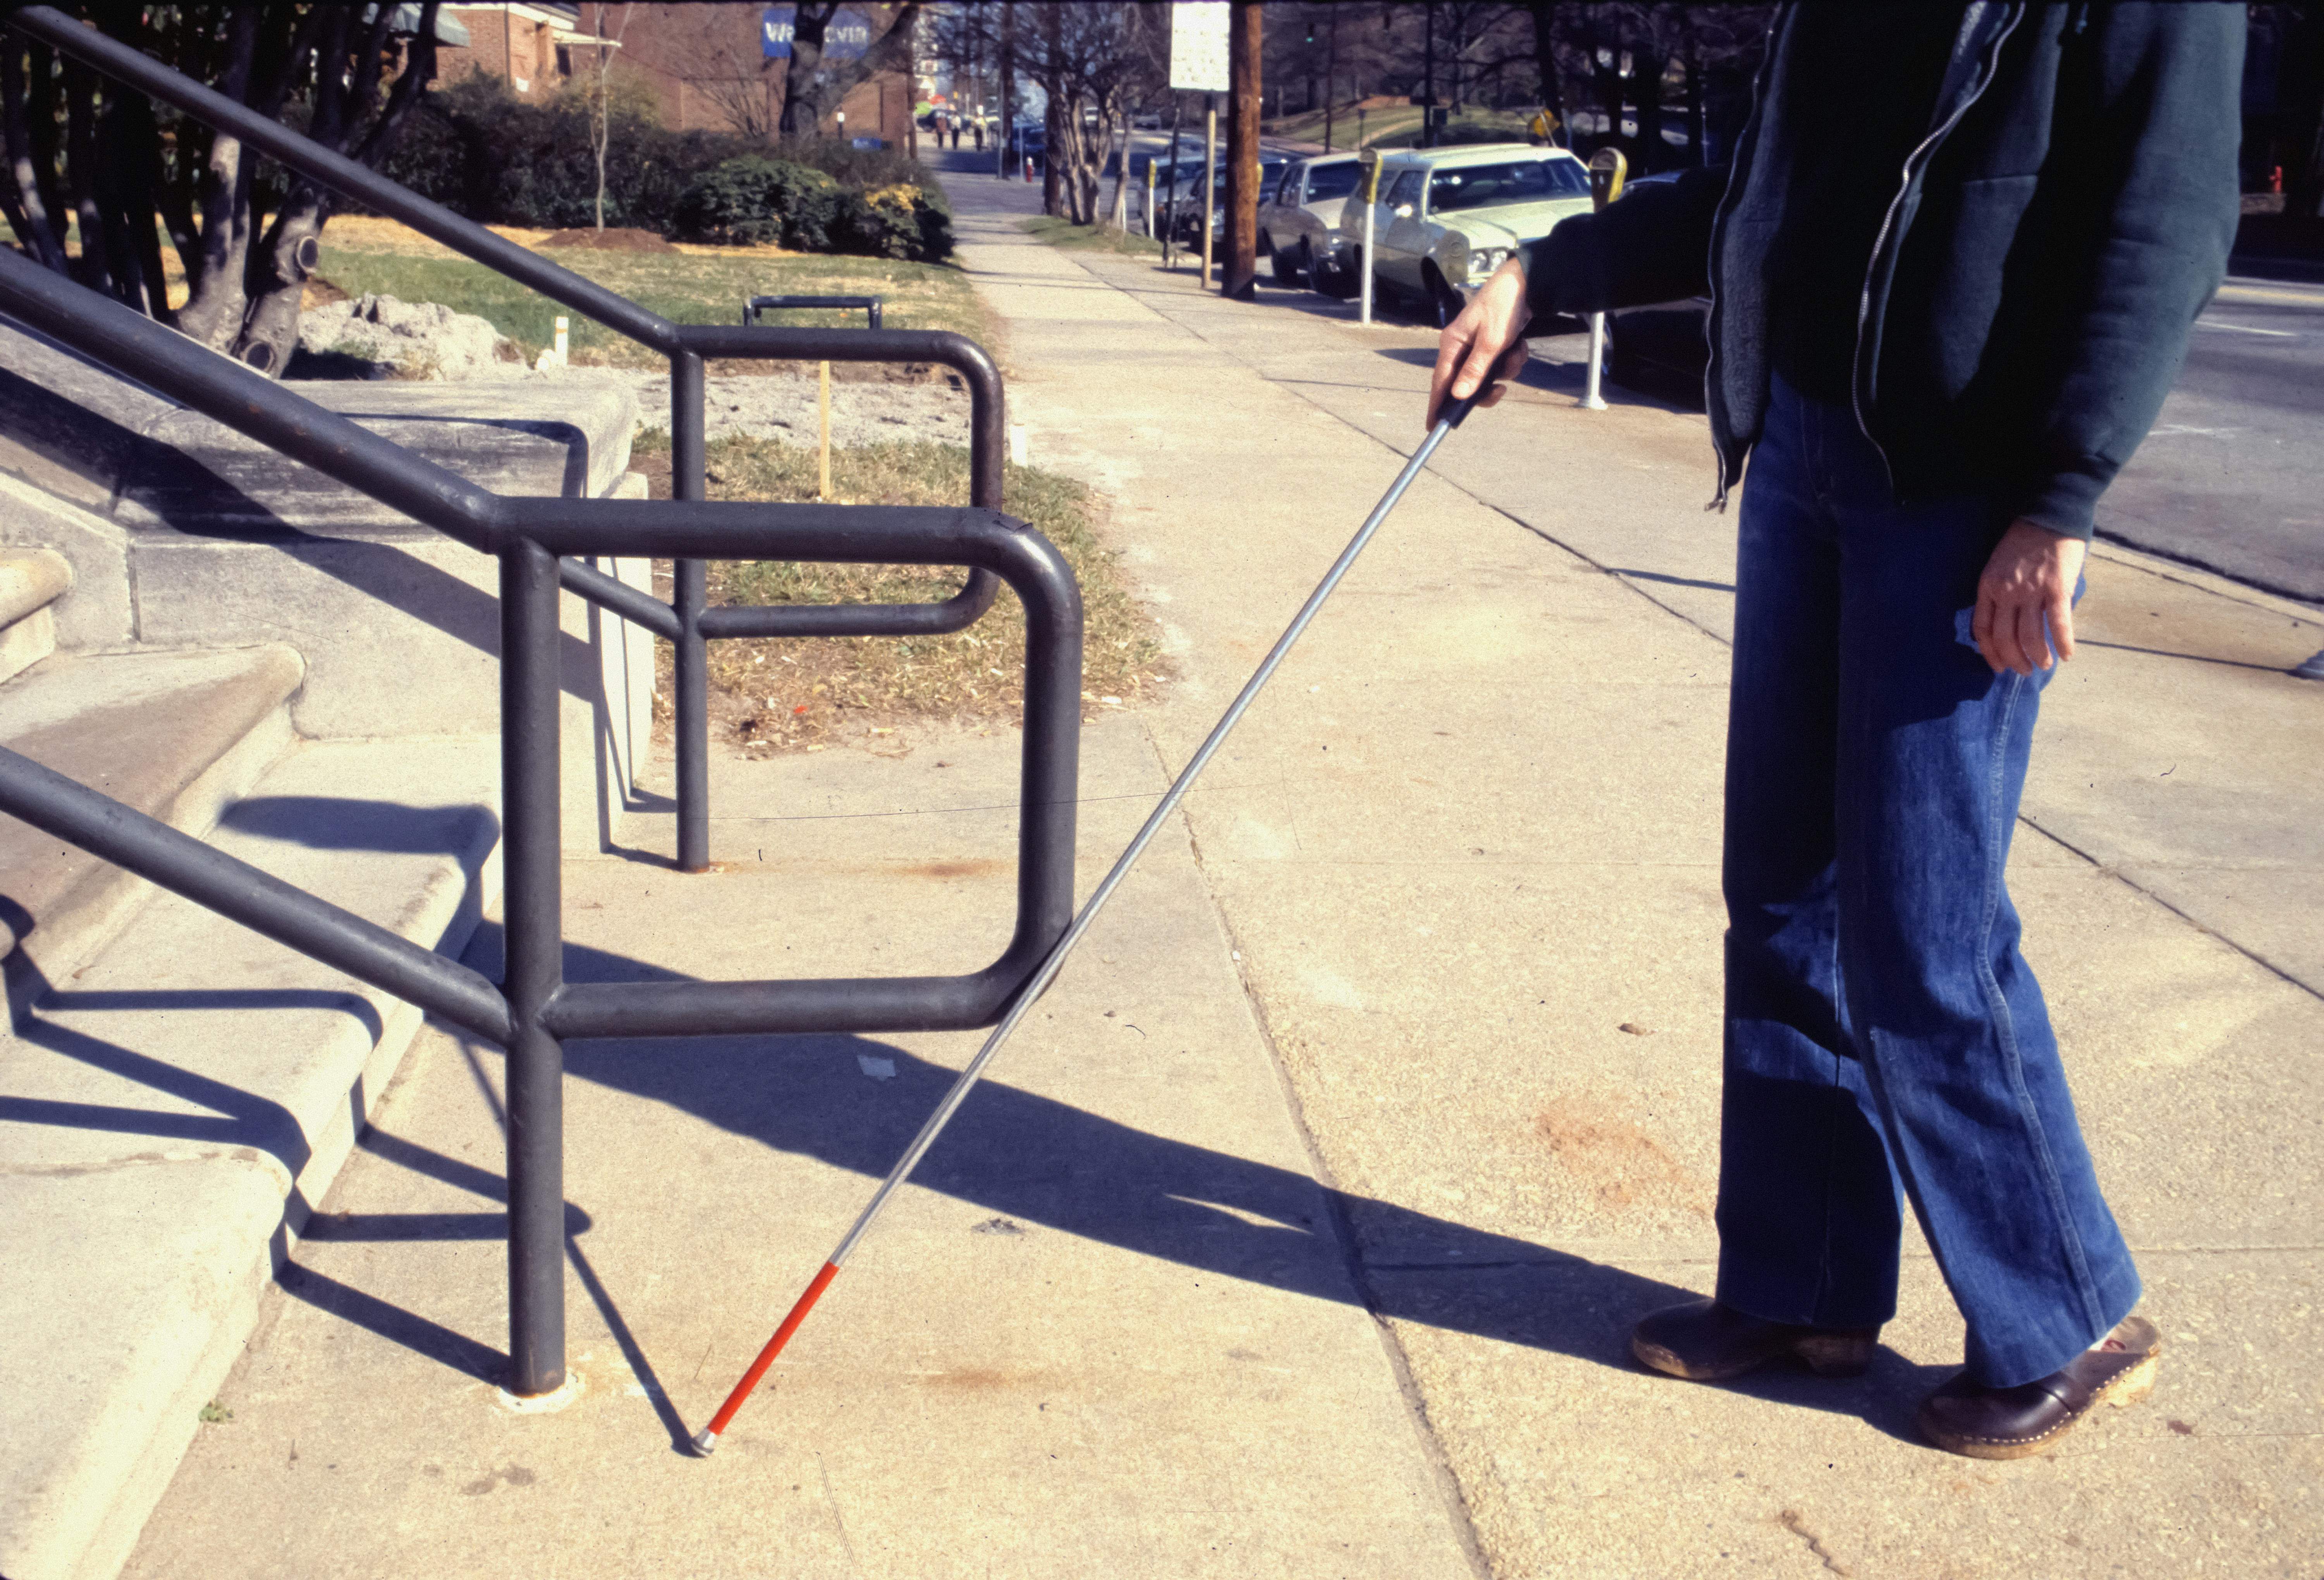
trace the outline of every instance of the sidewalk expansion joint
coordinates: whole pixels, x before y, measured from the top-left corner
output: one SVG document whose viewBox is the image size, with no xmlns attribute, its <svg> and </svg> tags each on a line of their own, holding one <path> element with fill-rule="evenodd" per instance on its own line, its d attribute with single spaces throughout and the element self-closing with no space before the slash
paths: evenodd
<svg viewBox="0 0 2324 1580">
<path fill-rule="evenodd" d="M 1400 1338 L 1386 1317 L 1370 1281 L 1345 1197 L 1312 1130 L 1259 998 L 1250 982 L 1247 951 L 1216 892 L 1197 833 L 1182 807 L 1176 816 L 1204 894 L 1229 944 L 1245 1003 L 1313 1178 L 1323 1195 L 1330 1225 L 1351 1290 L 1369 1320 L 1388 1365 L 1463 1556 L 1478 1580 L 1493 1580 L 1469 1501 L 1437 1432 Z M 1140 717 L 1139 725 L 1157 763 L 1167 762 L 1148 718 Z"/>
</svg>

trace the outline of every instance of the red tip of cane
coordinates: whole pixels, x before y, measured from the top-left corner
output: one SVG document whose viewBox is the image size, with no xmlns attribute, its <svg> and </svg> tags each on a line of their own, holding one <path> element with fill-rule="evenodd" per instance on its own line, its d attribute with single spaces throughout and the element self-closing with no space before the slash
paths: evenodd
<svg viewBox="0 0 2324 1580">
<path fill-rule="evenodd" d="M 791 1309 L 696 1441 L 697 1448 L 706 1456 L 719 1437 L 723 1436 L 741 1407 L 760 1382 L 839 1270 L 835 1263 L 826 1262 L 797 1300 Z"/>
</svg>

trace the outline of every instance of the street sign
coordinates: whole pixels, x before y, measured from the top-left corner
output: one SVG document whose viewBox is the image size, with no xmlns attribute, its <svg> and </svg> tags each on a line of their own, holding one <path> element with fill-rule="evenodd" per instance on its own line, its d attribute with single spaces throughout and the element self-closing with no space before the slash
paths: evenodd
<svg viewBox="0 0 2324 1580">
<path fill-rule="evenodd" d="M 1594 208 L 1601 209 L 1620 196 L 1627 171 L 1627 159 L 1618 149 L 1605 148 L 1594 154 L 1589 162 L 1590 179 Z"/>
<path fill-rule="evenodd" d="M 1229 55 L 1231 7 L 1226 0 L 1178 0 L 1171 7 L 1170 87 L 1176 91 L 1226 92 L 1231 90 Z"/>
<path fill-rule="evenodd" d="M 869 51 L 872 32 L 869 19 L 857 11 L 844 9 L 835 13 L 825 24 L 822 58 L 834 61 L 862 60 Z M 764 7 L 761 25 L 763 59 L 788 59 L 792 54 L 796 31 L 797 5 L 779 5 Z"/>
</svg>

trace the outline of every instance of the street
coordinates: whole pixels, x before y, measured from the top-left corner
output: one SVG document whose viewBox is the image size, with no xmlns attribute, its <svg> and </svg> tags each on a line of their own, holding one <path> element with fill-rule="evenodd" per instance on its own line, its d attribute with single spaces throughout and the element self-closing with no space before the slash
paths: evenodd
<svg viewBox="0 0 2324 1580">
<path fill-rule="evenodd" d="M 2189 561 L 2268 590 L 2310 601 L 2324 600 L 2324 454 L 2316 437 L 2324 416 L 2324 287 L 2232 278 L 2195 326 L 2184 370 L 2153 430 L 2098 507 L 2100 534 L 2145 550 Z"/>
<path fill-rule="evenodd" d="M 2324 415 L 2324 287 L 2232 277 L 2196 324 L 2181 376 L 2151 433 L 2098 507 L 2099 535 L 2146 551 L 2192 563 L 2271 592 L 2311 602 L 2324 601 L 2324 451 L 2312 439 Z M 1578 362 L 1587 354 L 1582 337 L 1536 340 L 1535 350 L 1555 363 Z M 1132 139 L 1138 154 L 1167 154 L 1168 136 L 1142 133 Z M 1609 386 L 1609 400 L 1637 400 L 1639 393 Z M 1401 317 L 1397 303 L 1384 302 L 1384 316 Z M 1191 156 L 1199 160 L 1199 127 L 1191 141 Z"/>
</svg>

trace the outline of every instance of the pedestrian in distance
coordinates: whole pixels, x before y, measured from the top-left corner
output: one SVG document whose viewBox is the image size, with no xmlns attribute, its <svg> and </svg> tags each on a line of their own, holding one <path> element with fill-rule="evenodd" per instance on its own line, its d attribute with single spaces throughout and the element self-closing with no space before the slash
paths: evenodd
<svg viewBox="0 0 2324 1580">
<path fill-rule="evenodd" d="M 1728 167 L 1694 171 L 1562 224 L 1494 275 L 1443 334 L 1428 407 L 1517 374 L 1528 322 L 1710 293 L 1706 406 L 1718 461 L 1718 505 L 1741 483 L 1725 815 L 1725 1016 L 1716 1298 L 1649 1314 L 1632 1333 L 1633 1353 L 1655 1371 L 1715 1382 L 1789 1358 L 1827 1376 L 1861 1373 L 1895 1304 L 1903 1202 L 1909 1201 L 1966 1324 L 1965 1368 L 1922 1404 L 1918 1427 L 1938 1446 L 1974 1457 L 2010 1458 L 2047 1449 L 2101 1401 L 2124 1405 L 2152 1390 L 2162 1350 L 2129 1250 L 2100 1189 L 2003 876 L 2043 688 L 2075 651 L 2072 612 L 2097 500 L 2154 421 L 2195 319 L 2221 281 L 2240 212 L 2236 165 L 2245 7 L 2227 4 L 1864 4 L 1794 0 L 1775 13 L 1750 115 Z"/>
</svg>

